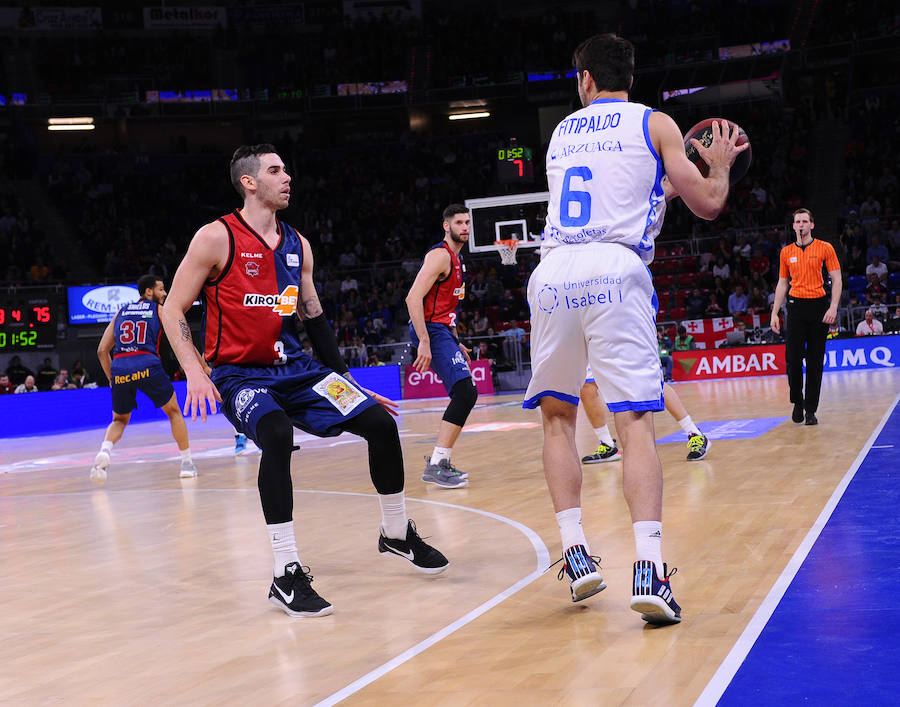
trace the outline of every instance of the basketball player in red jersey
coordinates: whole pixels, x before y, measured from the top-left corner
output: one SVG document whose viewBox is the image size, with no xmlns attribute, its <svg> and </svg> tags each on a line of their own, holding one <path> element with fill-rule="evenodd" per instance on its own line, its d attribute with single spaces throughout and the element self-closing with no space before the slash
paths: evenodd
<svg viewBox="0 0 900 707">
<path fill-rule="evenodd" d="M 382 519 L 378 550 L 406 559 L 419 571 L 435 575 L 450 565 L 443 555 L 420 539 L 414 524 L 406 515 L 403 461 L 393 402 L 359 387 L 349 374 L 319 300 L 313 281 L 313 258 L 309 242 L 289 225 L 276 219 L 276 212 L 288 206 L 291 179 L 273 145 L 239 146 L 230 162 L 231 181 L 243 199 L 243 207 L 198 229 L 175 275 L 163 313 L 164 328 L 187 377 L 186 411 L 205 420 L 207 404 L 214 414 L 217 400 L 235 429 L 253 440 L 262 451 L 258 482 L 261 502 L 276 562 L 268 599 L 291 616 L 307 617 L 331 614 L 332 606 L 312 589 L 309 568 L 300 564 L 293 527 L 293 501 L 290 462 L 294 426 L 324 438 L 348 431 L 368 441 L 370 473 L 381 503 Z M 204 356 L 212 370 L 208 376 L 192 351 L 191 336 L 184 314 L 199 293 L 204 303 Z M 301 320 L 321 363 L 302 352 L 297 323 Z"/>
<path fill-rule="evenodd" d="M 449 463 L 452 449 L 478 396 L 468 365 L 470 350 L 460 343 L 456 335 L 456 310 L 465 293 L 465 267 L 458 254 L 468 240 L 471 222 L 468 208 L 459 204 L 451 204 L 443 212 L 444 238 L 429 250 L 406 298 L 410 319 L 410 339 L 418 351 L 413 366 L 422 374 L 431 367 L 442 380 L 450 398 L 439 428 L 437 442 L 431 457 L 427 458 L 422 480 L 442 488 L 459 488 L 467 485 L 467 476 Z"/>
</svg>

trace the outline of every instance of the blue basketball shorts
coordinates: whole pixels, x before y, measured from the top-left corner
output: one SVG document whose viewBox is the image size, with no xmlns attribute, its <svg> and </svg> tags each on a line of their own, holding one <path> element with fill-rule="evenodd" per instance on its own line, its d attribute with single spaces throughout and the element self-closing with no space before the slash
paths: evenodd
<svg viewBox="0 0 900 707">
<path fill-rule="evenodd" d="M 306 356 L 283 365 L 258 367 L 229 364 L 219 365 L 213 369 L 211 377 L 222 398 L 222 411 L 237 431 L 257 441 L 257 425 L 260 419 L 270 412 L 282 410 L 296 427 L 320 437 L 341 435 L 343 424 L 370 407 L 379 404 L 350 381 Z"/>
<path fill-rule="evenodd" d="M 461 350 L 449 327 L 443 324 L 435 323 L 425 323 L 430 339 L 430 344 L 432 355 L 431 369 L 439 376 L 448 394 L 457 382 L 472 376 L 464 355 Z M 414 349 L 418 347 L 420 341 L 411 323 L 409 327 L 411 341 Z"/>
<path fill-rule="evenodd" d="M 151 354 L 114 358 L 111 363 L 111 386 L 113 409 L 114 413 L 122 415 L 129 414 L 137 407 L 136 394 L 138 390 L 146 394 L 158 409 L 170 401 L 175 390 L 158 357 Z"/>
</svg>

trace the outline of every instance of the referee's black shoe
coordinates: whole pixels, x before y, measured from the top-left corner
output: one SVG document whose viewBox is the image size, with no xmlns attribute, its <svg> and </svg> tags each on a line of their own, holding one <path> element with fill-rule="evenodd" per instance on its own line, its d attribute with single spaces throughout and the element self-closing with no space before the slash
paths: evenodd
<svg viewBox="0 0 900 707">
<path fill-rule="evenodd" d="M 809 426 L 812 425 L 817 425 L 818 421 L 815 414 L 812 412 L 807 412 L 805 418 L 805 425 Z"/>
<path fill-rule="evenodd" d="M 792 414 L 792 421 L 795 423 L 802 423 L 804 420 L 804 411 L 802 403 L 795 403 Z"/>
<path fill-rule="evenodd" d="M 444 571 L 450 564 L 446 557 L 435 548 L 424 542 L 417 532 L 415 524 L 412 520 L 408 520 L 407 533 L 404 540 L 390 538 L 386 537 L 382 529 L 378 543 L 378 549 L 380 553 L 389 553 L 408 560 L 416 570 L 428 574 L 437 574 Z"/>
</svg>

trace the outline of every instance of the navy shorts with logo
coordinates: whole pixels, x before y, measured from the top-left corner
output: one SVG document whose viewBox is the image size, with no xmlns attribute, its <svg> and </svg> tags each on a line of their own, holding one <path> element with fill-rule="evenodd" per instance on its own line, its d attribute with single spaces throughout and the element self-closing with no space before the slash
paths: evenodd
<svg viewBox="0 0 900 707">
<path fill-rule="evenodd" d="M 261 367 L 229 364 L 219 365 L 212 370 L 211 378 L 222 397 L 222 412 L 238 431 L 257 441 L 257 424 L 262 417 L 273 411 L 282 410 L 296 427 L 320 437 L 341 435 L 343 424 L 370 407 L 379 404 L 350 381 L 308 357 L 304 356 L 282 365 Z"/>
<path fill-rule="evenodd" d="M 169 401 L 174 393 L 174 388 L 158 357 L 152 354 L 141 355 L 127 356 L 113 359 L 111 365 L 111 386 L 113 410 L 116 414 L 125 415 L 137 408 L 136 394 L 138 390 L 146 394 L 158 409 Z"/>
<path fill-rule="evenodd" d="M 431 368 L 441 379 L 448 394 L 456 383 L 465 378 L 471 378 L 471 372 L 457 341 L 447 325 L 436 323 L 426 323 L 426 328 L 429 334 L 432 357 Z M 411 340 L 414 349 L 418 347 L 420 341 L 411 323 L 409 327 Z"/>
</svg>

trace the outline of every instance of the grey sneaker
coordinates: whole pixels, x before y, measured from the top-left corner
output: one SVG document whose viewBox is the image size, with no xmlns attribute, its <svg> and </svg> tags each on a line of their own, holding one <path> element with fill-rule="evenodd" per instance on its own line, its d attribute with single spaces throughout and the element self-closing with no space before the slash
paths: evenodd
<svg viewBox="0 0 900 707">
<path fill-rule="evenodd" d="M 190 461 L 182 461 L 181 466 L 180 475 L 179 473 L 180 478 L 193 478 L 197 476 L 197 470 L 192 460 Z"/>
<path fill-rule="evenodd" d="M 423 473 L 422 480 L 427 483 L 432 483 L 444 488 L 458 488 L 467 486 L 467 475 L 463 474 L 453 467 L 448 460 L 444 459 L 437 464 L 430 464 L 430 457 L 426 457 L 426 465 Z"/>
</svg>

